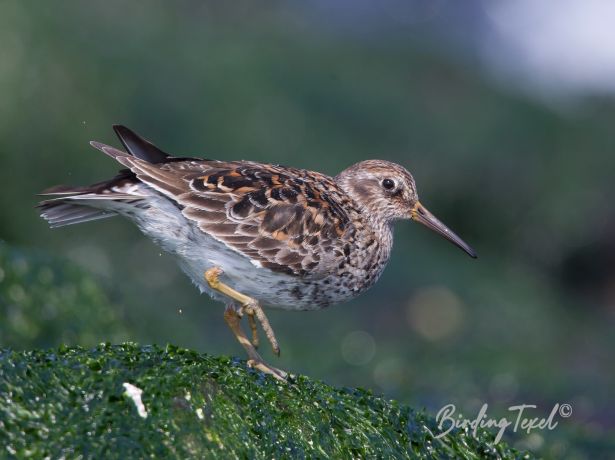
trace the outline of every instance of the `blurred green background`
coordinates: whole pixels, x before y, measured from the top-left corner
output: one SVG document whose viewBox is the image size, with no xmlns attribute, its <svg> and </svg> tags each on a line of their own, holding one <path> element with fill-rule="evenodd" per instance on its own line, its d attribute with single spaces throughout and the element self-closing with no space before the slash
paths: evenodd
<svg viewBox="0 0 615 460">
<path fill-rule="evenodd" d="M 269 312 L 283 351 L 280 359 L 263 352 L 274 365 L 343 386 L 362 386 L 433 413 L 450 402 L 472 419 L 486 401 L 491 415 L 505 416 L 508 405 L 538 404 L 533 416 L 547 416 L 555 403 L 571 403 L 574 413 L 552 432 L 540 431 L 513 437 L 513 444 L 553 457 L 598 458 L 614 450 L 615 408 L 615 333 L 615 215 L 613 185 L 615 166 L 615 104 L 611 96 L 595 95 L 557 107 L 492 77 L 457 43 L 435 38 L 429 15 L 417 22 L 401 23 L 391 16 L 373 19 L 347 17 L 348 1 L 330 8 L 323 3 L 239 2 L 232 5 L 194 2 L 0 2 L 0 239 L 17 250 L 4 247 L 0 275 L 0 347 L 26 348 L 126 340 L 159 344 L 170 343 L 216 354 L 244 355 L 222 319 L 223 307 L 200 295 L 170 259 L 121 217 L 51 231 L 34 209 L 39 190 L 60 183 L 82 185 L 111 177 L 119 166 L 87 145 L 92 139 L 118 145 L 110 125 L 122 122 L 173 154 L 281 163 L 335 174 L 354 162 L 375 157 L 399 162 L 414 174 L 423 204 L 479 251 L 477 262 L 416 224 L 397 225 L 393 258 L 378 284 L 358 300 L 318 312 Z M 98 286 L 83 283 L 63 313 L 63 300 L 44 315 L 37 306 L 45 291 L 36 283 L 71 282 L 45 274 L 22 282 L 10 275 L 24 270 L 22 250 L 42 258 L 69 259 L 88 273 Z M 57 333 L 64 326 L 74 334 Z"/>
</svg>

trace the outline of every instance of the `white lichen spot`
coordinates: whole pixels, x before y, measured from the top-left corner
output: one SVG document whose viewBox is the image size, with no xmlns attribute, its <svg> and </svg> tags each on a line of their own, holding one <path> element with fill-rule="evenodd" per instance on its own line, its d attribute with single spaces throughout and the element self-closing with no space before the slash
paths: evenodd
<svg viewBox="0 0 615 460">
<path fill-rule="evenodd" d="M 123 382 L 123 386 L 125 390 L 124 394 L 131 399 L 134 403 L 137 409 L 139 416 L 145 419 L 148 415 L 145 407 L 142 401 L 141 397 L 143 390 L 127 382 Z"/>
<path fill-rule="evenodd" d="M 197 408 L 196 410 L 196 414 L 199 419 L 202 420 L 204 419 L 204 415 L 203 410 L 202 408 Z"/>
</svg>

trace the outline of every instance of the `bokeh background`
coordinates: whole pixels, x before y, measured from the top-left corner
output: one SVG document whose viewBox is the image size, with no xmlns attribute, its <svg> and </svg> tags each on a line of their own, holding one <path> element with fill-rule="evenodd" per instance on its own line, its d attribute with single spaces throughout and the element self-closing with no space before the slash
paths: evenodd
<svg viewBox="0 0 615 460">
<path fill-rule="evenodd" d="M 537 404 L 532 416 L 547 416 L 555 403 L 571 403 L 574 413 L 554 430 L 507 437 L 515 445 L 552 458 L 605 458 L 613 454 L 615 422 L 615 209 L 613 205 L 615 168 L 615 7 L 599 1 L 496 2 L 437 0 L 237 2 L 4 1 L 0 3 L 0 234 L 3 243 L 0 272 L 0 346 L 18 349 L 127 340 L 160 344 L 171 343 L 215 354 L 244 355 L 222 320 L 223 307 L 198 294 L 172 261 L 121 217 L 50 231 L 34 209 L 39 191 L 56 183 L 85 184 L 111 177 L 119 167 L 86 143 L 93 139 L 117 145 L 110 124 L 125 123 L 169 152 L 223 159 L 246 159 L 292 165 L 334 174 L 356 161 L 375 157 L 400 162 L 413 172 L 424 204 L 479 251 L 475 261 L 418 225 L 403 222 L 396 227 L 394 255 L 379 284 L 359 299 L 321 312 L 269 312 L 283 351 L 279 360 L 263 352 L 275 365 L 338 385 L 365 387 L 432 413 L 450 402 L 472 419 L 485 401 L 491 415 L 504 416 L 511 404 Z M 29 261 L 31 256 L 49 262 L 38 272 Z M 61 285 L 61 294 L 49 299 L 45 291 Z M 90 275 L 72 277 L 77 265 Z"/>
</svg>

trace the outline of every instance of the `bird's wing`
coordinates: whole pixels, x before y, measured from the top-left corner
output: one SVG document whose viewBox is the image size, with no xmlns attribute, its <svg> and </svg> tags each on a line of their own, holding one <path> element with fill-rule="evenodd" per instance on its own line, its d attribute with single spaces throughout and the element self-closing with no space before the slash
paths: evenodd
<svg viewBox="0 0 615 460">
<path fill-rule="evenodd" d="M 343 203 L 348 200 L 329 176 L 303 170 L 251 162 L 189 161 L 191 160 L 153 164 L 134 157 L 125 156 L 117 159 L 135 173 L 139 179 L 178 203 L 186 217 L 196 223 L 201 230 L 249 258 L 254 264 L 279 272 L 300 276 L 322 276 L 327 258 L 343 256 L 344 251 L 341 237 L 353 227 Z"/>
</svg>

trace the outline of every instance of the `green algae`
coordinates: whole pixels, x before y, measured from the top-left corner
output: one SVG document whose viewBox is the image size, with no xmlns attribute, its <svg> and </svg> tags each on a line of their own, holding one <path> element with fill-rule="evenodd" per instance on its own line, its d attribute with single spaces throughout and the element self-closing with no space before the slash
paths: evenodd
<svg viewBox="0 0 615 460">
<path fill-rule="evenodd" d="M 2 457 L 67 458 L 212 458 L 417 458 L 514 459 L 531 457 L 507 447 L 504 443 L 494 444 L 492 434 L 482 431 L 475 438 L 469 431 L 457 430 L 441 439 L 433 438 L 437 430 L 433 417 L 359 389 L 335 388 L 300 375 L 287 385 L 246 367 L 245 362 L 225 357 L 215 357 L 176 347 L 140 346 L 128 343 L 120 345 L 101 345 L 90 350 L 68 347 L 45 351 L 0 351 L 0 445 Z M 143 390 L 141 397 L 147 416 L 139 415 L 135 401 L 125 394 L 124 382 Z"/>
</svg>

